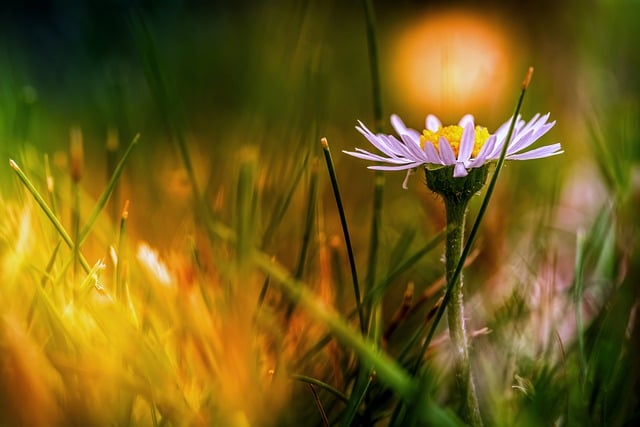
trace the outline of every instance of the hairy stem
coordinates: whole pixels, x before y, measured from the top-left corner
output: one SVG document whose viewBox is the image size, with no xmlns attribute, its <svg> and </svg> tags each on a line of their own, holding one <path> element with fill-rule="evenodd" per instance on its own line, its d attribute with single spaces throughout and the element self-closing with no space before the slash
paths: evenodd
<svg viewBox="0 0 640 427">
<path fill-rule="evenodd" d="M 466 423 L 472 426 L 482 426 L 482 422 L 474 382 L 472 377 L 469 354 L 469 346 L 466 332 L 464 314 L 463 281 L 462 273 L 456 280 L 454 274 L 462 253 L 466 212 L 468 200 L 445 199 L 446 214 L 447 220 L 446 249 L 445 255 L 446 263 L 446 276 L 449 284 L 453 278 L 456 282 L 452 284 L 451 297 L 447 306 L 447 312 L 450 338 L 454 349 L 455 379 L 456 387 L 460 402 L 460 413 Z"/>
</svg>

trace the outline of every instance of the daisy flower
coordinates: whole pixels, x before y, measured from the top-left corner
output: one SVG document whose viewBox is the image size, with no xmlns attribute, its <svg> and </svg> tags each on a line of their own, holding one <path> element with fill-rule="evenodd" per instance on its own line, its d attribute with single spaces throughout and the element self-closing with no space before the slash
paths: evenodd
<svg viewBox="0 0 640 427">
<path fill-rule="evenodd" d="M 453 178 L 466 177 L 470 169 L 478 168 L 499 158 L 506 139 L 511 120 L 507 121 L 491 135 L 485 127 L 474 125 L 474 116 L 467 114 L 459 121 L 458 125 L 443 126 L 439 119 L 433 115 L 427 115 L 425 122 L 426 128 L 421 133 L 406 126 L 397 115 L 391 115 L 391 123 L 398 136 L 372 133 L 360 120 L 356 129 L 374 146 L 385 155 L 375 154 L 359 148 L 342 152 L 361 159 L 387 164 L 368 166 L 369 169 L 386 170 L 412 170 L 421 166 L 431 169 L 453 166 Z M 547 157 L 563 153 L 559 142 L 528 151 L 524 151 L 545 134 L 556 124 L 548 121 L 550 114 L 542 115 L 538 113 L 527 123 L 518 116 L 511 140 L 508 144 L 505 160 L 527 160 Z"/>
</svg>

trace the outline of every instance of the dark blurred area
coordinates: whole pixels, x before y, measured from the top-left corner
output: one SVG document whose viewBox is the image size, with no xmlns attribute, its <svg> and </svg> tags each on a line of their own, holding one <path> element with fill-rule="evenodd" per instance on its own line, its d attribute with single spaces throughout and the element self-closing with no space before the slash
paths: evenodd
<svg viewBox="0 0 640 427">
<path fill-rule="evenodd" d="M 290 115 L 280 102 L 270 102 L 269 97 L 279 100 L 300 88 L 290 84 L 300 70 L 291 65 L 303 61 L 328 77 L 310 95 L 326 92 L 340 98 L 338 104 L 344 104 L 351 124 L 355 115 L 364 119 L 363 110 L 370 104 L 364 19 L 361 2 L 321 2 L 299 1 L 258 2 L 252 1 L 202 2 L 176 1 L 122 1 L 88 2 L 78 1 L 6 2 L 0 7 L 1 19 L 3 78 L 21 85 L 33 86 L 44 103 L 52 103 L 56 109 L 67 109 L 71 119 L 81 120 L 82 115 L 105 101 L 99 98 L 120 84 L 134 103 L 145 102 L 139 52 L 131 30 L 136 17 L 144 17 L 155 37 L 159 54 L 188 112 L 197 116 L 215 110 L 238 111 L 263 103 L 262 114 L 284 109 L 286 120 Z M 590 18 L 580 16 L 587 8 L 584 2 L 551 2 L 488 1 L 479 6 L 474 2 L 416 1 L 374 2 L 378 16 L 380 53 L 386 111 L 404 101 L 387 86 L 395 48 L 392 44 L 396 33 L 416 16 L 446 9 L 464 9 L 495 17 L 504 27 L 517 55 L 509 66 L 511 82 L 519 81 L 529 63 L 535 65 L 541 78 L 539 83 L 571 79 L 571 65 L 576 63 L 579 23 Z M 555 84 L 551 87 L 542 87 L 545 96 L 555 94 L 558 103 L 571 96 L 571 85 Z M 102 105 L 101 115 L 110 121 L 114 113 Z M 499 99 L 501 118 L 512 97 L 508 101 Z M 330 87 L 337 87 L 345 92 L 333 94 Z M 414 117 L 425 116 L 421 110 Z"/>
<path fill-rule="evenodd" d="M 117 107 L 108 98 L 117 90 L 124 91 L 126 107 L 138 112 L 148 106 L 139 50 L 131 28 L 142 16 L 153 34 L 160 59 L 193 125 L 211 120 L 211 114 L 251 112 L 288 119 L 309 97 L 319 97 L 312 108 L 329 120 L 344 118 L 350 126 L 355 118 L 370 119 L 370 89 L 362 2 L 258 1 L 210 2 L 182 1 L 46 1 L 4 2 L 0 9 L 0 61 L 4 85 L 18 88 L 27 85 L 34 88 L 40 101 L 64 112 L 69 121 L 115 121 Z M 427 112 L 402 107 L 408 96 L 391 83 L 400 77 L 392 77 L 398 34 L 415 24 L 420 16 L 435 15 L 444 10 L 464 10 L 487 20 L 508 43 L 508 61 L 500 78 L 509 88 L 509 93 L 480 103 L 488 113 L 475 112 L 492 126 L 509 113 L 515 90 L 528 65 L 536 66 L 535 90 L 531 96 L 545 99 L 543 109 L 566 110 L 583 101 L 577 94 L 586 56 L 616 78 L 627 93 L 638 93 L 638 60 L 632 43 L 618 43 L 634 39 L 632 17 L 638 8 L 631 0 L 611 7 L 607 1 L 483 1 L 401 1 L 374 1 L 377 15 L 385 115 L 392 111 L 411 115 L 411 120 L 420 120 Z M 436 112 L 453 121 L 463 109 L 440 103 Z M 493 79 L 483 83 L 488 88 L 498 83 Z M 432 70 L 425 71 L 424 80 L 431 78 Z M 135 117 L 133 127 L 142 127 Z M 473 60 L 464 66 L 474 68 Z"/>
</svg>

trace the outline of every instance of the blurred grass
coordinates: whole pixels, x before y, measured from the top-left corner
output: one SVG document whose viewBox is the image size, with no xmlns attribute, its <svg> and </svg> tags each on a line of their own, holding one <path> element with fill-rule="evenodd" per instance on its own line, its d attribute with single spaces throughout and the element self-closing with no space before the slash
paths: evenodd
<svg viewBox="0 0 640 427">
<path fill-rule="evenodd" d="M 428 291 L 441 275 L 440 252 L 430 245 L 444 225 L 440 203 L 415 176 L 408 192 L 401 189 L 402 174 L 388 174 L 378 212 L 373 210 L 375 176 L 356 161 L 335 154 L 362 143 L 353 128 L 357 118 L 372 123 L 370 85 L 363 10 L 360 6 L 292 1 L 280 8 L 256 4 L 251 14 L 222 3 L 201 10 L 181 3 L 141 9 L 149 35 L 142 50 L 132 31 L 130 10 L 116 12 L 112 30 L 93 34 L 103 47 L 84 41 L 97 11 L 82 8 L 85 21 L 67 55 L 64 32 L 46 49 L 10 25 L 0 55 L 0 151 L 6 167 L 0 169 L 0 253 L 3 289 L 0 295 L 0 365 L 7 374 L 0 381 L 0 425 L 96 425 L 322 425 L 318 401 L 332 426 L 353 418 L 352 425 L 384 425 L 399 395 L 384 377 L 364 375 L 356 382 L 363 350 L 325 338 L 333 326 L 356 335 L 355 304 L 340 222 L 327 174 L 311 160 L 320 156 L 320 137 L 329 137 L 358 272 L 365 278 L 363 302 L 380 301 L 372 347 L 393 360 L 392 369 L 406 369 L 415 363 L 415 353 L 405 350 L 410 337 L 423 327 L 440 294 Z M 559 159 L 508 163 L 480 231 L 478 253 L 466 270 L 468 305 L 477 332 L 487 325 L 492 333 L 473 338 L 474 368 L 486 425 L 632 425 L 638 421 L 638 234 L 637 216 L 639 143 L 636 28 L 637 2 L 592 1 L 590 9 L 571 2 L 551 8 L 555 15 L 522 17 L 517 5 L 489 3 L 532 31 L 524 42 L 537 71 L 523 115 L 548 109 L 559 122 L 547 138 L 561 141 L 567 152 Z M 76 125 L 83 130 L 86 160 L 79 193 L 81 223 L 89 223 L 72 237 L 82 243 L 89 273 L 73 279 L 65 272 L 74 256 L 5 163 L 14 157 L 65 229 L 71 230 L 72 193 L 67 152 L 69 128 Z M 402 95 L 391 88 L 388 61 L 394 27 L 417 7 L 411 2 L 381 3 L 378 8 L 382 94 L 388 110 L 420 120 L 429 112 L 405 110 Z M 293 309 L 289 323 L 281 318 L 289 302 L 272 282 L 276 278 L 253 267 L 255 247 L 282 264 L 279 272 L 303 282 L 312 307 L 334 307 L 340 315 L 319 323 L 307 305 Z M 427 354 L 431 416 L 450 422 L 450 369 L 441 325 Z M 236 244 L 209 238 L 194 217 L 194 181 L 211 218 L 236 230 Z M 414 304 L 427 295 L 382 345 L 380 335 L 402 302 L 408 283 L 414 283 Z M 194 165 L 186 168 L 175 139 L 180 137 Z M 153 50 L 158 62 L 151 74 L 142 57 Z M 118 148 L 106 148 L 109 132 L 118 132 Z M 140 131 L 141 139 L 129 156 L 127 143 Z M 576 46 L 560 55 L 552 42 L 560 36 L 559 46 Z M 265 281 L 272 281 L 261 306 L 258 299 Z M 120 217 L 126 199 L 131 200 L 126 221 Z M 578 229 L 585 233 L 582 246 L 575 246 Z M 469 215 L 475 218 L 479 201 L 474 200 Z M 355 401 L 347 418 L 345 399 Z M 597 15 L 600 32 L 589 27 Z M 108 195 L 112 195 L 110 216 L 106 211 Z M 554 28 L 544 40 L 542 28 Z M 113 159 L 126 159 L 116 168 Z"/>
</svg>

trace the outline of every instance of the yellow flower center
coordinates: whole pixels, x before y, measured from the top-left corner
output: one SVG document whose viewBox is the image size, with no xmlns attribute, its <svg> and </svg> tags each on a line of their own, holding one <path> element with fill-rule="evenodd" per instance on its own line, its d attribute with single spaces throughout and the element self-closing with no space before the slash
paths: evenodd
<svg viewBox="0 0 640 427">
<path fill-rule="evenodd" d="M 420 141 L 423 148 L 426 141 L 431 142 L 439 153 L 439 146 L 438 142 L 440 137 L 444 137 L 448 142 L 452 149 L 456 157 L 459 155 L 460 143 L 464 129 L 458 125 L 451 125 L 449 126 L 441 127 L 435 132 L 425 129 L 420 137 Z M 490 135 L 486 127 L 476 126 L 475 131 L 474 145 L 471 156 L 472 158 L 477 156 L 480 150 Z"/>
</svg>

